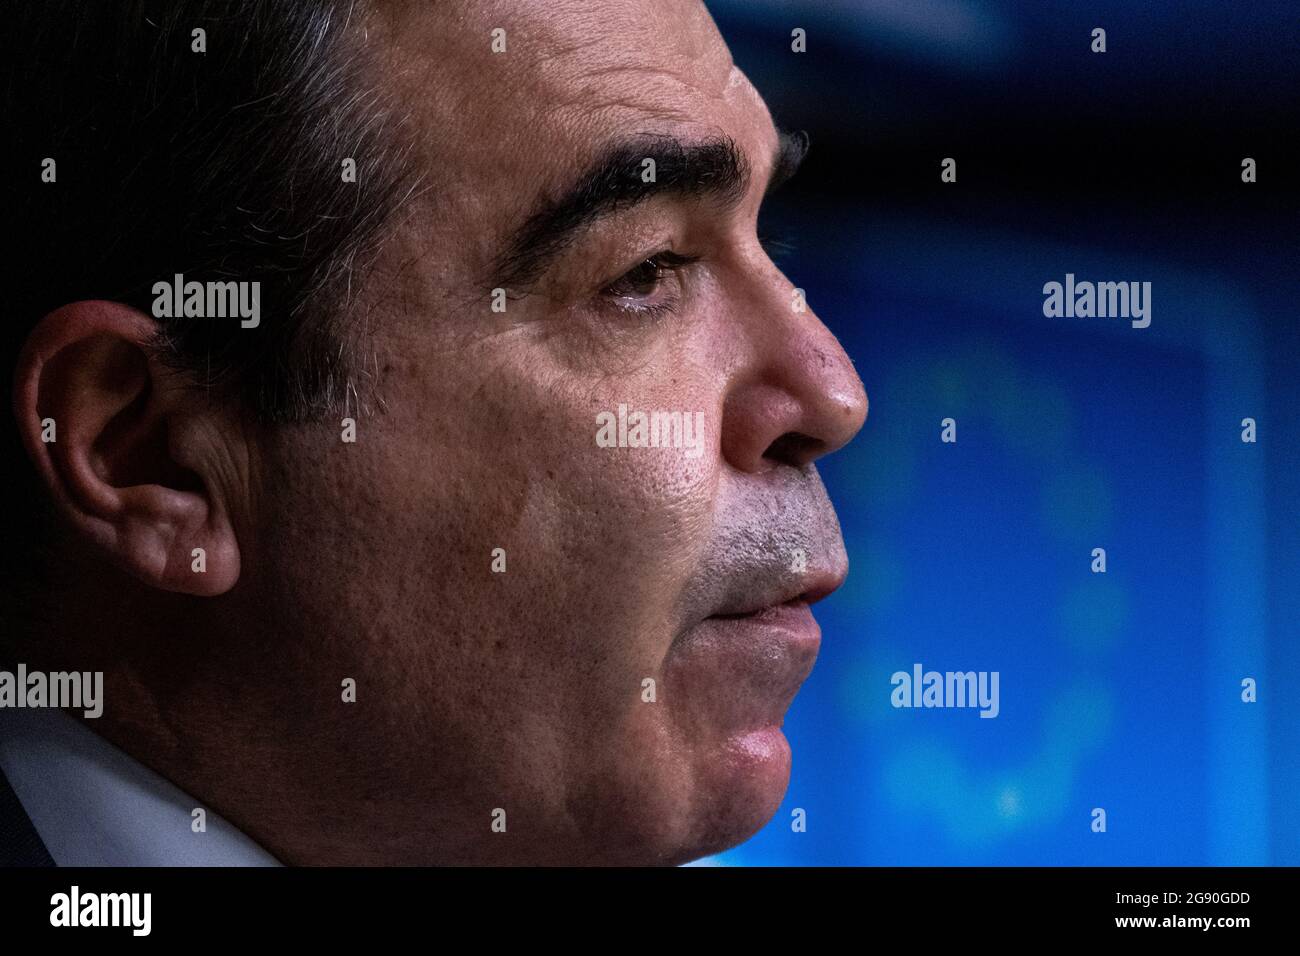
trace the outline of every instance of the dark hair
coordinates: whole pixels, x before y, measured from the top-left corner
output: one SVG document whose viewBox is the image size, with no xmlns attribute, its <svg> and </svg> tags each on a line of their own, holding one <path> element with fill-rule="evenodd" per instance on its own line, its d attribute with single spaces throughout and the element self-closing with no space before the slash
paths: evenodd
<svg viewBox="0 0 1300 956">
<path fill-rule="evenodd" d="M 155 349 L 220 398 L 238 401 L 261 421 L 308 421 L 337 406 L 350 385 L 348 308 L 354 273 L 368 258 L 383 226 L 412 188 L 400 116 L 390 106 L 360 29 L 365 4 L 343 0 L 4 0 L 0 58 L 6 149 L 15 167 L 0 185 L 11 243 L 0 332 L 0 359 L 6 368 L 0 451 L 9 476 L 32 473 L 7 408 L 17 354 L 32 325 L 52 309 L 83 298 L 111 299 L 151 312 L 153 284 L 183 272 L 187 281 L 260 281 L 261 322 L 257 328 L 242 328 L 238 319 L 162 319 Z M 5 527 L 27 508 L 1 508 L 0 537 L 12 542 L 31 541 L 32 528 Z M 56 182 L 41 182 L 46 157 L 56 161 Z M 342 178 L 344 159 L 356 161 L 355 183 Z M 207 52 L 195 52 L 195 30 L 203 30 Z"/>
</svg>

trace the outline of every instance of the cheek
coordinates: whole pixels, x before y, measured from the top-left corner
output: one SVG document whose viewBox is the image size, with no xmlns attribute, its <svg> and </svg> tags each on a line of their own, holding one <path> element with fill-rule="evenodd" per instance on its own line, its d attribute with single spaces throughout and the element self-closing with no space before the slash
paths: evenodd
<svg viewBox="0 0 1300 956">
<path fill-rule="evenodd" d="M 302 448 L 286 450 L 277 487 L 295 489 L 294 499 L 281 501 L 274 561 L 288 570 L 267 602 L 285 609 L 284 621 L 310 620 L 310 650 L 296 666 L 330 687 L 345 673 L 369 690 L 365 714 L 386 742 L 382 755 L 359 748 L 351 757 L 359 767 L 381 758 L 388 774 L 439 768 L 411 792 L 442 788 L 448 802 L 470 806 L 524 792 L 548 826 L 566 818 L 576 801 L 586 801 L 595 827 L 608 805 L 645 806 L 647 826 L 674 829 L 689 804 L 695 771 L 673 728 L 667 701 L 644 702 L 645 679 L 652 678 L 663 693 L 663 661 L 682 624 L 679 600 L 698 571 L 711 532 L 719 478 L 718 419 L 711 402 L 677 386 L 669 396 L 634 381 L 557 376 L 543 383 L 531 368 L 460 374 L 448 366 L 441 375 L 422 374 L 386 391 L 387 414 L 358 418 L 356 443 L 343 444 L 336 427 L 321 427 Z M 684 441 L 648 445 L 632 438 L 631 411 L 703 413 L 698 454 Z M 613 444 L 597 442 L 602 411 L 615 415 Z M 374 737 L 341 728 L 339 747 Z M 630 842 L 673 838 L 666 834 L 622 834 Z M 619 404 L 629 430 L 619 439 Z"/>
<path fill-rule="evenodd" d="M 679 603 L 709 537 L 718 477 L 718 421 L 713 402 L 676 385 L 670 394 L 628 378 L 583 376 L 575 372 L 545 376 L 527 362 L 503 366 L 468 360 L 410 380 L 383 422 L 373 479 L 382 489 L 373 506 L 401 514 L 401 526 L 371 540 L 415 605 L 424 607 L 414 618 L 441 620 L 479 638 L 459 650 L 461 666 L 470 671 L 477 653 L 492 664 L 480 681 L 499 679 L 503 705 L 559 710 L 570 697 L 555 692 L 572 684 L 586 701 L 602 698 L 611 709 L 637 699 L 642 677 L 655 675 L 679 626 Z"/>
</svg>

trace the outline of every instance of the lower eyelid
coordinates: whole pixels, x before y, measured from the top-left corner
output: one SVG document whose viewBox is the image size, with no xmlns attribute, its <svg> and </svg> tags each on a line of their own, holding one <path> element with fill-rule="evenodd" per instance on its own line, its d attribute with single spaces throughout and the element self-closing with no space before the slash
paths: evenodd
<svg viewBox="0 0 1300 956">
<path fill-rule="evenodd" d="M 612 303 L 617 308 L 629 311 L 635 311 L 658 306 L 663 303 L 650 301 L 650 295 L 639 301 L 637 296 L 625 295 L 611 297 Z M 673 291 L 663 291 L 662 296 L 663 300 L 670 303 L 675 303 L 679 295 Z M 657 289 L 652 295 L 661 295 L 661 290 Z"/>
<path fill-rule="evenodd" d="M 633 316 L 651 318 L 668 314 L 676 310 L 680 304 L 681 296 L 680 290 L 671 290 L 666 293 L 663 301 L 646 302 L 619 302 L 619 298 L 628 299 L 632 297 L 613 297 L 601 296 L 599 300 L 601 307 L 624 316 Z"/>
<path fill-rule="evenodd" d="M 656 320 L 672 314 L 676 311 L 677 303 L 656 303 L 656 304 L 622 307 L 624 306 L 614 306 L 623 317 L 629 316 L 647 320 Z"/>
</svg>

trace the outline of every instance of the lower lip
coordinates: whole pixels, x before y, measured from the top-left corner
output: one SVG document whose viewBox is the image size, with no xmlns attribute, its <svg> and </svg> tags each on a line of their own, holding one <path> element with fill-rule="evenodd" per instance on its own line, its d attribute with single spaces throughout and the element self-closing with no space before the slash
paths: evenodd
<svg viewBox="0 0 1300 956">
<path fill-rule="evenodd" d="M 699 720 L 737 733 L 780 727 L 791 702 L 813 666 L 820 646 L 820 629 L 806 602 L 793 601 L 745 615 L 709 617 L 679 639 L 668 675 L 670 693 Z"/>
</svg>

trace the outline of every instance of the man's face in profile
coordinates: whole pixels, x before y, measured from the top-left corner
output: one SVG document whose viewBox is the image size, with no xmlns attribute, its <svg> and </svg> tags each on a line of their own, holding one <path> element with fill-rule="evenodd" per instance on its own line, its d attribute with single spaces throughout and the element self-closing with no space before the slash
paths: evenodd
<svg viewBox="0 0 1300 956">
<path fill-rule="evenodd" d="M 105 717 L 103 732 L 205 799 L 286 862 L 679 863 L 735 845 L 764 825 L 783 800 L 791 754 L 780 724 L 817 654 L 819 632 L 806 606 L 836 588 L 848 569 L 839 527 L 812 461 L 850 441 L 866 417 L 866 396 L 847 356 L 763 250 L 755 229 L 761 200 L 794 156 L 697 0 L 383 5 L 368 27 L 409 118 L 425 180 L 359 293 L 371 316 L 365 365 L 376 399 L 359 398 L 355 443 L 341 441 L 339 420 L 215 436 L 206 444 L 214 505 L 227 513 L 240 568 L 232 587 L 201 602 L 210 617 L 176 638 L 151 675 L 109 675 L 109 686 L 150 686 L 148 716 Z M 632 163 L 645 195 L 602 203 L 583 177 Z M 687 441 L 638 442 L 633 414 L 662 412 L 685 424 Z M 340 700 L 344 680 L 355 680 L 355 703 Z M 493 52 L 493 29 L 504 29 L 505 52 Z"/>
</svg>

